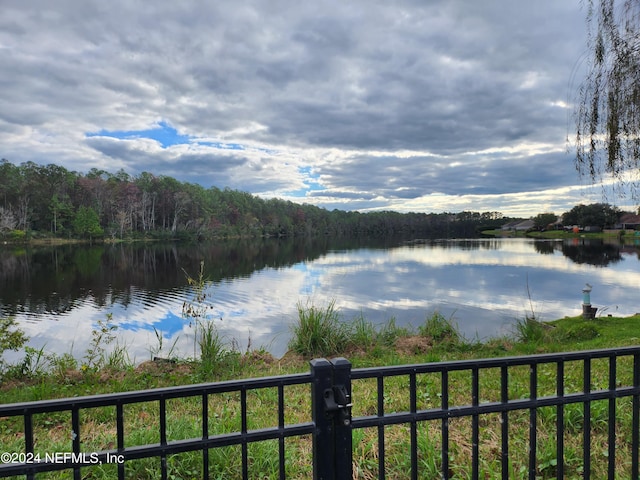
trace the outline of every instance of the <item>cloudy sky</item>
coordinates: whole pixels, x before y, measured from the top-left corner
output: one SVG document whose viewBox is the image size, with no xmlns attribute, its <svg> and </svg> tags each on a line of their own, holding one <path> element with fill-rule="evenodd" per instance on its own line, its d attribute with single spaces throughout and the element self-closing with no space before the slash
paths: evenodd
<svg viewBox="0 0 640 480">
<path fill-rule="evenodd" d="M 59 164 L 83 174 L 95 167 L 114 173 L 121 169 L 134 176 L 143 171 L 209 186 L 230 187 L 265 197 L 278 197 L 331 209 L 421 211 L 498 210 L 508 215 L 528 216 L 545 211 L 564 212 L 576 204 L 602 200 L 602 189 L 577 175 L 567 137 L 573 138 L 573 106 L 586 62 L 586 23 L 582 0 L 511 0 L 285 1 L 109 0 L 3 0 L 0 20 L 0 156 L 16 164 L 28 161 Z M 607 199 L 624 208 L 624 200 Z"/>
</svg>

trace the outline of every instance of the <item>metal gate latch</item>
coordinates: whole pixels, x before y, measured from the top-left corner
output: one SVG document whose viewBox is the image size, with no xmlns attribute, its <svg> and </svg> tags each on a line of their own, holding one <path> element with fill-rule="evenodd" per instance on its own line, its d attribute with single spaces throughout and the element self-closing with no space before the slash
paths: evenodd
<svg viewBox="0 0 640 480">
<path fill-rule="evenodd" d="M 351 397 L 344 385 L 336 385 L 331 388 L 324 391 L 325 411 L 329 414 L 338 414 L 339 421 L 345 426 L 351 425 L 351 411 L 352 403 L 350 402 Z"/>
</svg>

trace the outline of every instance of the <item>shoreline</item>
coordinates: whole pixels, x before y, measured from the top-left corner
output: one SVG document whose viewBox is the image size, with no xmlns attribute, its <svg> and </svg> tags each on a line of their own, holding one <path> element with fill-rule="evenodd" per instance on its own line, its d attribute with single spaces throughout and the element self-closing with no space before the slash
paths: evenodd
<svg viewBox="0 0 640 480">
<path fill-rule="evenodd" d="M 482 234 L 495 237 L 516 238 L 567 239 L 614 239 L 623 240 L 627 239 L 640 240 L 640 231 L 624 230 L 608 230 L 596 233 L 588 232 L 581 232 L 577 233 L 560 230 L 553 230 L 541 232 L 535 231 L 527 231 L 529 232 L 520 231 L 486 230 L 481 232 Z"/>
<path fill-rule="evenodd" d="M 105 348 L 115 337 L 115 329 L 109 331 L 103 341 L 92 346 L 82 358 L 86 360 L 90 352 L 95 355 L 92 361 L 83 362 L 69 354 L 59 355 L 28 346 L 28 339 L 24 342 L 25 358 L 14 364 L 3 363 L 0 350 L 0 377 L 3 381 L 0 392 L 18 384 L 25 385 L 42 381 L 85 382 L 100 377 L 120 377 L 146 370 L 181 370 L 181 383 L 192 379 L 203 373 L 208 380 L 212 374 L 219 380 L 233 379 L 264 367 L 281 369 L 284 365 L 304 372 L 310 359 L 324 357 L 345 357 L 363 366 L 454 360 L 466 358 L 488 358 L 507 354 L 515 356 L 540 353 L 604 348 L 640 344 L 640 333 L 637 329 L 640 319 L 640 312 L 629 316 L 619 317 L 610 314 L 587 320 L 579 316 L 544 321 L 529 317 L 517 322 L 512 333 L 484 339 L 469 339 L 460 334 L 455 324 L 436 313 L 414 330 L 389 324 L 376 327 L 364 320 L 353 328 L 341 344 L 333 344 L 328 351 L 298 350 L 295 342 L 290 342 L 288 351 L 279 359 L 263 348 L 240 351 L 232 344 L 228 345 L 219 338 L 213 348 L 217 355 L 207 359 L 205 349 L 199 357 L 153 357 L 134 364 L 127 356 L 126 350 L 118 345 L 109 353 Z M 321 333 L 329 338 L 347 324 L 340 322 Z M 549 340 L 546 344 L 538 342 L 543 338 Z M 230 361 L 235 368 L 226 369 Z M 188 371 L 188 378 L 183 375 Z"/>
</svg>

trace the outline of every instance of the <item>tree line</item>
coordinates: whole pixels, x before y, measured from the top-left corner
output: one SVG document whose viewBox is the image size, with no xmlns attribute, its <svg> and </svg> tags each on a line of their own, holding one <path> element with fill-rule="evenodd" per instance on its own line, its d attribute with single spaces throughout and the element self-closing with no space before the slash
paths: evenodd
<svg viewBox="0 0 640 480">
<path fill-rule="evenodd" d="M 133 177 L 122 170 L 114 174 L 94 167 L 84 175 L 55 164 L 43 165 L 28 161 L 17 166 L 3 158 L 0 162 L 0 236 L 14 238 L 41 236 L 84 238 L 134 238 L 140 236 L 166 238 L 195 238 L 280 236 L 413 234 L 429 237 L 474 236 L 484 229 L 497 228 L 507 220 L 500 212 L 420 213 L 401 213 L 390 211 L 362 213 L 356 211 L 330 210 L 307 204 L 300 204 L 276 198 L 265 199 L 234 189 L 203 186 L 145 172 Z"/>
</svg>

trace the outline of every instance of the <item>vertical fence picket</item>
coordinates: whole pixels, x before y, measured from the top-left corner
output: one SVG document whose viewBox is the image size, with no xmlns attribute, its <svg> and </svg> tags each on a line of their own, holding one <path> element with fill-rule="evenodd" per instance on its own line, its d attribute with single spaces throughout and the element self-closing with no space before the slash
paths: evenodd
<svg viewBox="0 0 640 480">
<path fill-rule="evenodd" d="M 33 419 L 32 414 L 28 412 L 24 414 L 24 423 L 25 445 L 25 453 L 34 453 L 34 442 L 33 423 Z M 27 469 L 27 480 L 32 480 L 35 478 L 35 474 L 31 471 Z"/>
<path fill-rule="evenodd" d="M 285 406 L 284 391 L 284 385 L 280 383 L 277 390 L 278 400 L 278 427 L 281 432 L 284 431 L 285 425 L 285 419 L 284 410 Z M 278 438 L 279 474 L 279 479 L 282 480 L 286 479 L 285 460 L 285 440 L 283 435 Z"/>
<path fill-rule="evenodd" d="M 556 427 L 556 477 L 559 479 L 564 479 L 564 404 L 559 402 L 557 406 Z M 565 396 L 564 378 L 564 361 L 561 360 L 557 362 L 556 389 L 556 395 L 560 400 Z"/>
<path fill-rule="evenodd" d="M 474 408 L 474 412 L 471 417 L 472 423 L 472 478 L 479 478 L 479 415 L 476 409 Z M 471 370 L 472 377 L 471 380 L 472 402 L 472 406 L 477 408 L 479 404 L 479 369 L 474 366 Z"/>
<path fill-rule="evenodd" d="M 442 478 L 446 480 L 449 478 L 449 417 L 450 419 L 449 410 L 449 378 L 447 369 L 443 369 L 441 373 L 441 408 L 444 413 L 441 422 L 441 433 L 442 453 L 441 457 L 442 469 Z"/>
<path fill-rule="evenodd" d="M 125 447 L 124 438 L 124 410 L 122 402 L 119 399 L 116 404 L 116 442 L 117 452 L 120 456 L 124 451 Z M 119 480 L 124 480 L 125 476 L 125 467 L 124 462 L 119 462 L 117 466 Z"/>
<path fill-rule="evenodd" d="M 72 409 L 72 449 L 73 453 L 77 455 L 80 453 L 81 436 L 80 427 L 79 409 L 75 405 Z M 81 480 L 81 470 L 79 466 L 74 467 L 74 480 Z"/>
<path fill-rule="evenodd" d="M 386 478 L 385 457 L 385 429 L 384 422 L 378 423 L 378 479 L 383 480 Z M 378 374 L 377 379 L 377 414 L 379 418 L 384 418 L 385 413 L 384 402 L 384 376 Z"/>
<path fill-rule="evenodd" d="M 417 434 L 417 422 L 413 419 L 410 424 L 410 444 L 411 466 L 411 480 L 418 480 L 418 457 Z M 417 412 L 417 390 L 416 373 L 414 372 L 409 375 L 410 413 L 415 415 Z"/>
<path fill-rule="evenodd" d="M 614 396 L 609 399 L 608 424 L 608 478 L 611 480 L 615 480 L 615 458 L 616 426 L 616 397 Z M 616 362 L 617 358 L 614 354 L 609 357 L 609 390 L 613 392 L 616 388 L 617 366 Z"/>
<path fill-rule="evenodd" d="M 201 397 L 202 417 L 202 436 L 203 440 L 207 440 L 209 436 L 209 411 L 208 396 L 206 392 L 203 392 Z M 202 456 L 203 480 L 208 480 L 210 476 L 209 473 L 209 450 L 205 443 L 202 450 Z"/>
<path fill-rule="evenodd" d="M 247 435 L 248 426 L 247 425 L 247 392 L 246 388 L 242 388 L 240 392 L 241 416 L 241 434 L 242 440 L 241 447 L 242 469 L 242 476 L 243 480 L 247 480 L 249 477 L 248 469 L 249 465 L 248 454 L 248 444 L 246 439 Z"/>
<path fill-rule="evenodd" d="M 583 476 L 583 480 L 590 480 L 591 476 L 591 402 L 586 399 L 583 403 Z M 591 358 L 585 358 L 583 365 L 583 392 L 586 394 L 590 394 L 591 390 Z"/>
<path fill-rule="evenodd" d="M 503 480 L 508 480 L 509 476 L 509 432 L 508 413 L 506 410 L 502 410 L 500 414 L 501 430 L 501 475 Z M 508 387 L 509 372 L 507 364 L 506 365 L 501 366 L 501 391 L 500 396 L 502 405 L 506 405 L 509 402 Z"/>
<path fill-rule="evenodd" d="M 537 411 L 535 406 L 530 408 L 529 431 L 529 480 L 536 480 L 537 458 Z M 530 399 L 535 402 L 537 399 L 537 363 L 530 364 Z"/>
<path fill-rule="evenodd" d="M 159 400 L 159 409 L 160 445 L 164 446 L 167 444 L 166 425 L 166 398 L 162 396 Z M 168 474 L 167 454 L 163 452 L 160 457 L 161 475 L 161 480 L 167 480 Z"/>
<path fill-rule="evenodd" d="M 632 460 L 632 478 L 636 479 L 640 477 L 639 459 L 640 439 L 640 392 L 637 391 L 640 389 L 640 354 L 636 353 L 633 358 L 633 384 L 636 391 L 633 396 L 632 405 L 633 409 L 632 418 L 632 446 L 631 450 Z"/>
</svg>

